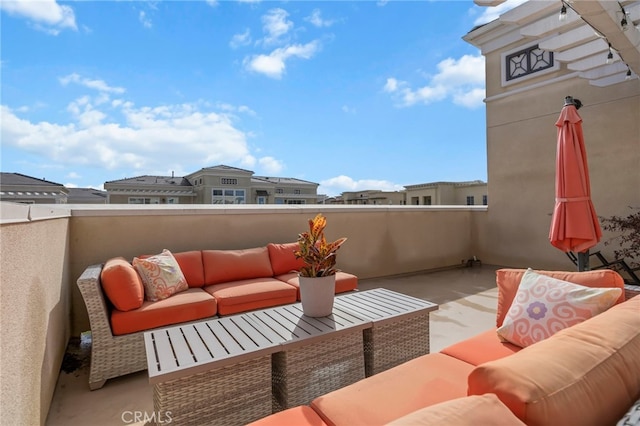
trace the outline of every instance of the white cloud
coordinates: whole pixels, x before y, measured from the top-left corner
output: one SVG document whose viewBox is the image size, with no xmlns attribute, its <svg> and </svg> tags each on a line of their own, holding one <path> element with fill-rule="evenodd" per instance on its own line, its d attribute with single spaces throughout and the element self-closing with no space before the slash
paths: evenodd
<svg viewBox="0 0 640 426">
<path fill-rule="evenodd" d="M 282 42 L 282 37 L 288 33 L 293 27 L 293 22 L 288 20 L 289 13 L 283 9 L 279 8 L 272 9 L 266 14 L 262 16 L 263 30 L 266 34 L 262 42 L 266 45 L 276 44 Z"/>
<path fill-rule="evenodd" d="M 343 175 L 341 175 L 336 177 L 321 181 L 318 190 L 318 194 L 324 194 L 334 196 L 341 194 L 343 192 L 348 192 L 368 190 L 397 191 L 403 190 L 404 186 L 400 185 L 384 180 L 367 179 L 355 180 L 350 177 Z"/>
<path fill-rule="evenodd" d="M 492 21 L 499 18 L 500 15 L 520 5 L 528 0 L 508 0 L 503 3 L 497 6 L 491 7 L 486 7 L 478 18 L 474 21 L 474 25 L 482 25 Z"/>
<path fill-rule="evenodd" d="M 282 162 L 270 156 L 266 156 L 268 157 L 263 157 L 258 160 L 258 164 L 267 174 L 272 175 L 277 175 L 281 173 L 284 168 Z"/>
<path fill-rule="evenodd" d="M 415 89 L 411 88 L 408 82 L 398 80 L 392 77 L 388 78 L 382 90 L 389 93 L 400 107 L 406 107 L 421 103 L 428 104 L 450 98 L 456 104 L 470 109 L 480 107 L 484 98 L 485 72 L 485 58 L 480 54 L 476 56 L 465 55 L 457 60 L 452 58 L 448 58 L 442 61 L 437 65 L 438 73 L 429 79 L 429 83 L 425 86 Z"/>
<path fill-rule="evenodd" d="M 236 34 L 234 35 L 229 43 L 230 47 L 234 48 L 235 49 L 241 46 L 249 45 L 250 44 L 252 40 L 250 32 L 250 29 L 247 28 L 243 33 Z"/>
<path fill-rule="evenodd" d="M 83 77 L 76 73 L 73 73 L 66 76 L 58 78 L 60 82 L 64 87 L 70 83 L 74 83 L 88 88 L 97 90 L 101 92 L 121 94 L 125 92 L 125 89 L 121 87 L 112 87 L 108 85 L 102 80 L 94 80 Z"/>
<path fill-rule="evenodd" d="M 152 27 L 152 23 L 150 18 L 148 17 L 144 11 L 140 11 L 139 14 L 139 20 L 145 28 L 150 28 Z"/>
<path fill-rule="evenodd" d="M 24 1 L 4 1 L 0 2 L 0 8 L 11 15 L 26 18 L 33 24 L 36 29 L 55 35 L 59 34 L 61 30 L 66 29 L 77 30 L 74 11 L 70 6 L 64 5 L 60 5 L 54 0 Z"/>
<path fill-rule="evenodd" d="M 346 106 L 348 105 L 343 105 L 341 109 L 342 109 L 342 111 L 346 113 L 354 114 L 356 113 L 356 109 L 352 107 Z"/>
<path fill-rule="evenodd" d="M 217 7 L 219 4 L 220 3 L 216 0 L 206 0 L 206 2 L 209 6 L 213 7 Z"/>
<path fill-rule="evenodd" d="M 90 167 L 125 171 L 125 175 L 149 174 L 153 171 L 190 170 L 217 164 L 238 164 L 242 167 L 252 167 L 257 161 L 247 144 L 248 134 L 237 127 L 238 118 L 234 113 L 253 114 L 252 110 L 246 105 L 236 106 L 228 105 L 223 109 L 212 110 L 205 102 L 154 106 L 137 106 L 132 102 L 120 99 L 105 103 L 98 103 L 101 96 L 100 92 L 95 96 L 80 96 L 66 106 L 71 118 L 66 123 L 34 122 L 20 117 L 18 112 L 5 105 L 0 106 L 1 137 L 3 145 L 16 147 L 28 153 L 36 154 L 66 167 Z M 266 157 L 258 160 L 264 169 L 275 170 L 283 166 L 278 159 Z M 69 77 L 69 81 L 85 81 L 79 77 Z M 104 88 L 110 87 L 105 83 L 97 86 Z M 92 84 L 84 86 L 93 88 Z"/>
<path fill-rule="evenodd" d="M 311 15 L 305 18 L 304 19 L 309 22 L 313 25 L 317 27 L 327 27 L 332 26 L 335 22 L 335 20 L 331 20 L 323 19 L 321 15 L 321 11 L 318 9 L 314 9 Z"/>
<path fill-rule="evenodd" d="M 77 179 L 81 178 L 81 177 L 78 173 L 74 172 L 71 172 L 67 174 L 66 177 L 72 179 Z"/>
<path fill-rule="evenodd" d="M 245 57 L 243 63 L 246 69 L 263 74 L 271 78 L 280 79 L 285 71 L 286 65 L 286 61 L 292 58 L 310 59 L 320 49 L 320 43 L 316 40 L 303 45 L 298 44 L 276 49 L 267 55 L 263 54 L 255 55 L 251 57 Z"/>
</svg>

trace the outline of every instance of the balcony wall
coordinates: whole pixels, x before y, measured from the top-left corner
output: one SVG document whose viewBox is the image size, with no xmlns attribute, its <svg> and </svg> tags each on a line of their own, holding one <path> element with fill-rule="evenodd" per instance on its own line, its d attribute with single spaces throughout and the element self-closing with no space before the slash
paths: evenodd
<svg viewBox="0 0 640 426">
<path fill-rule="evenodd" d="M 459 206 L 241 206 L 143 206 L 109 205 L 26 206 L 0 202 L 2 218 L 0 229 L 1 265 L 0 271 L 2 375 L 0 424 L 43 424 L 47 415 L 67 342 L 69 337 L 90 329 L 85 307 L 75 282 L 85 268 L 114 256 L 123 256 L 128 259 L 143 253 L 156 253 L 165 248 L 175 251 L 202 249 L 241 249 L 265 245 L 269 242 L 289 242 L 295 240 L 298 233 L 307 229 L 307 220 L 320 211 L 328 218 L 327 237 L 331 240 L 345 235 L 349 239 L 338 253 L 338 266 L 365 279 L 456 266 L 472 256 L 483 257 L 477 238 L 486 221 L 487 207 Z"/>
</svg>

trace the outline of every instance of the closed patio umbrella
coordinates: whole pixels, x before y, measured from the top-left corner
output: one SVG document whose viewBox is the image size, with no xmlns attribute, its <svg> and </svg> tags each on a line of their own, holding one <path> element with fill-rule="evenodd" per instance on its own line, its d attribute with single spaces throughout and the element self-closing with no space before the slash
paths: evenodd
<svg viewBox="0 0 640 426">
<path fill-rule="evenodd" d="M 580 101 L 568 96 L 556 123 L 558 130 L 556 163 L 555 200 L 555 205 L 550 228 L 549 238 L 552 245 L 565 252 L 573 251 L 578 253 L 578 270 L 588 270 L 588 250 L 600 241 L 602 233 L 591 197 L 589 173 L 582 129 L 582 120 L 577 110 L 581 105 Z"/>
</svg>

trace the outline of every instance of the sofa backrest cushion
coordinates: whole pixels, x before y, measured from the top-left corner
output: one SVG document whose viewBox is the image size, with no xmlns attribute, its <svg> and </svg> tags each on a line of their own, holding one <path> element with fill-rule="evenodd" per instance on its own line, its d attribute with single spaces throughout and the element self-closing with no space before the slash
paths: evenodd
<svg viewBox="0 0 640 426">
<path fill-rule="evenodd" d="M 192 251 L 173 253 L 173 254 L 181 269 L 190 288 L 197 288 L 205 286 L 204 270 L 201 251 L 197 250 L 198 251 Z"/>
<path fill-rule="evenodd" d="M 640 310 L 640 295 L 618 305 L 586 321 L 560 331 L 547 339 L 532 345 L 510 356 L 477 366 L 468 376 L 468 392 L 471 396 L 494 392 L 524 423 L 531 425 L 595 425 L 616 424 L 640 394 Z"/>
<path fill-rule="evenodd" d="M 116 257 L 106 261 L 102 269 L 100 277 L 103 290 L 109 300 L 116 309 L 124 312 L 133 310 L 141 307 L 144 300 L 144 288 L 140 276 L 131 264 L 124 257 Z"/>
<path fill-rule="evenodd" d="M 617 272 L 607 269 L 579 272 L 555 271 L 548 271 L 536 270 L 535 272 L 556 278 L 564 281 L 589 287 L 618 288 L 622 289 L 622 293 L 616 303 L 624 302 L 624 280 Z M 496 270 L 496 281 L 498 289 L 498 297 L 496 321 L 497 327 L 503 326 L 504 319 L 511 306 L 520 284 L 522 277 L 527 269 L 505 269 Z"/>
<path fill-rule="evenodd" d="M 293 271 L 299 271 L 304 265 L 303 259 L 295 259 L 294 251 L 298 250 L 299 245 L 296 241 L 292 243 L 283 243 L 279 244 L 273 243 L 269 243 L 267 247 L 273 272 L 275 276 L 289 273 Z"/>
<path fill-rule="evenodd" d="M 465 426 L 488 425 L 515 426 L 526 426 L 493 394 L 487 394 L 480 396 L 469 396 L 462 398 L 458 398 L 421 409 L 388 423 L 387 426 L 435 426 L 448 425 Z"/>
<path fill-rule="evenodd" d="M 270 261 L 267 247 L 254 248 L 241 250 L 202 250 L 205 281 L 206 285 L 216 284 L 246 279 L 257 278 L 273 277 L 273 272 Z"/>
</svg>

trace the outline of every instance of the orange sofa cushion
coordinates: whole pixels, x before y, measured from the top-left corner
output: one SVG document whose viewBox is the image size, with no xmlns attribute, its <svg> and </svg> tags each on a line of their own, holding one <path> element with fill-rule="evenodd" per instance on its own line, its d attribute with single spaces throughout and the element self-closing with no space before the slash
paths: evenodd
<svg viewBox="0 0 640 426">
<path fill-rule="evenodd" d="M 295 259 L 294 251 L 298 250 L 299 245 L 296 241 L 292 243 L 287 243 L 281 244 L 269 243 L 267 247 L 274 276 L 275 275 L 287 274 L 293 271 L 299 271 L 304 265 L 303 259 Z"/>
<path fill-rule="evenodd" d="M 260 247 L 251 249 L 237 250 L 203 250 L 202 254 L 204 269 L 205 284 L 209 285 L 254 278 L 258 278 L 273 277 L 273 271 L 271 265 L 267 247 Z"/>
<path fill-rule="evenodd" d="M 468 375 L 469 394 L 495 393 L 511 410 L 516 416 L 529 425 L 598 425 L 615 424 L 640 396 L 640 316 L 640 296 L 633 298 L 581 323 L 560 331 L 547 339 L 530 346 L 510 356 L 478 366 Z"/>
<path fill-rule="evenodd" d="M 292 303 L 296 302 L 296 289 L 288 284 L 273 278 L 254 278 L 207 286 L 203 289 L 217 300 L 218 312 L 221 315 L 226 315 L 258 309 Z"/>
<path fill-rule="evenodd" d="M 389 426 L 440 426 L 444 425 L 467 426 L 490 425 L 513 426 L 526 426 L 493 394 L 486 394 L 481 396 L 470 396 L 445 402 L 422 409 L 388 423 Z"/>
<path fill-rule="evenodd" d="M 624 280 L 617 272 L 607 269 L 600 269 L 591 271 L 577 272 L 555 271 L 544 271 L 536 270 L 535 272 L 573 283 L 589 287 L 618 288 L 622 289 L 622 294 L 616 303 L 620 303 L 624 301 Z M 511 306 L 518 289 L 521 279 L 527 269 L 505 269 L 496 270 L 496 281 L 498 289 L 498 297 L 496 323 L 498 328 L 503 325 L 504 319 Z"/>
<path fill-rule="evenodd" d="M 343 425 L 348 426 L 385 424 L 422 408 L 449 400 L 466 396 L 466 379 L 474 366 L 439 352 L 419 357 L 350 385 L 314 399 L 310 405 L 323 419 L 329 425 Z"/>
<path fill-rule="evenodd" d="M 106 261 L 102 269 L 100 278 L 102 287 L 108 299 L 115 308 L 121 311 L 129 311 L 141 307 L 144 300 L 144 288 L 140 277 L 136 270 L 127 260 L 122 257 L 116 257 Z"/>
<path fill-rule="evenodd" d="M 298 406 L 273 414 L 251 423 L 245 426 L 327 426 L 326 424 L 314 410 L 308 406 Z"/>
<path fill-rule="evenodd" d="M 358 285 L 358 280 L 357 276 L 343 272 L 336 272 L 335 289 L 335 294 L 356 290 Z M 285 274 L 277 275 L 276 278 L 289 284 L 295 287 L 297 291 L 297 300 L 300 300 L 299 283 L 299 278 L 297 273 L 289 273 Z"/>
<path fill-rule="evenodd" d="M 511 355 L 521 350 L 522 348 L 508 342 L 501 342 L 496 333 L 496 329 L 492 329 L 442 349 L 441 353 L 448 355 L 475 366 Z"/>
<path fill-rule="evenodd" d="M 212 296 L 201 289 L 194 288 L 177 293 L 166 299 L 153 302 L 144 301 L 141 307 L 135 310 L 124 312 L 114 309 L 111 314 L 111 327 L 114 335 L 121 335 L 148 330 L 153 328 L 197 320 L 215 316 L 217 311 L 217 302 Z"/>
<path fill-rule="evenodd" d="M 192 251 L 173 253 L 174 256 L 190 288 L 199 288 L 204 286 L 205 282 L 202 255 L 201 251 L 197 250 L 198 251 Z"/>
</svg>

